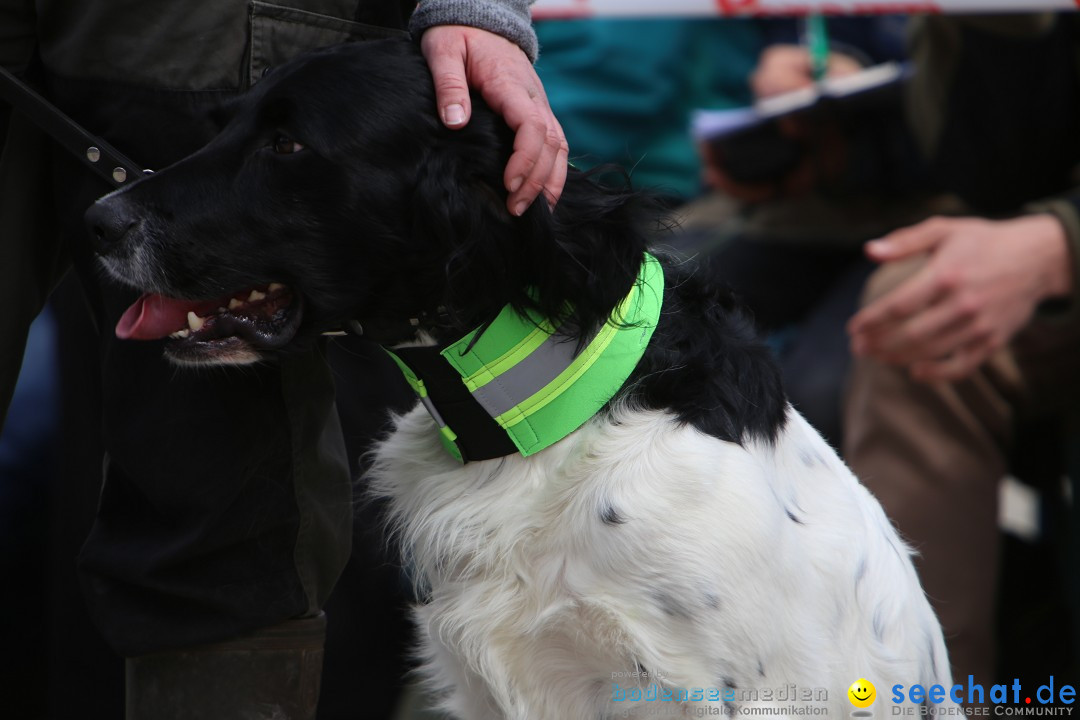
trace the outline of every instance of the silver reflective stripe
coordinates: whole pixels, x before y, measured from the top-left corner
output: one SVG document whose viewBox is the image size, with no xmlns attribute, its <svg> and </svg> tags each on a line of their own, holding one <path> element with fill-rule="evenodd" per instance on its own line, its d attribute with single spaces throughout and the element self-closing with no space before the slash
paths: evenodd
<svg viewBox="0 0 1080 720">
<path fill-rule="evenodd" d="M 568 368 L 580 353 L 579 344 L 556 331 L 523 360 L 470 394 L 494 419 L 528 399 L 541 390 Z M 581 349 L 588 346 L 586 342 Z"/>
<path fill-rule="evenodd" d="M 445 422 L 428 395 L 420 396 L 420 400 L 422 404 L 432 417 L 440 428 L 447 427 Z"/>
</svg>

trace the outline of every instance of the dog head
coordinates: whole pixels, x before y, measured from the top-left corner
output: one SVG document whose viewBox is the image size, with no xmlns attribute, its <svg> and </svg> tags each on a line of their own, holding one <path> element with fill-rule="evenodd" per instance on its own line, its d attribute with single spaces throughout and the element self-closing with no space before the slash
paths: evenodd
<svg viewBox="0 0 1080 720">
<path fill-rule="evenodd" d="M 174 165 L 99 200 L 87 213 L 87 223 L 109 275 L 146 293 L 120 318 L 115 331 L 120 338 L 167 341 L 166 355 L 182 364 L 250 363 L 311 342 L 322 333 L 355 318 L 377 342 L 405 341 L 418 325 L 434 334 L 464 332 L 491 318 L 506 304 L 567 320 L 584 331 L 603 321 L 636 276 L 644 246 L 623 197 L 573 174 L 555 214 L 540 200 L 520 219 L 506 212 L 502 177 L 514 136 L 477 96 L 472 119 L 464 130 L 448 130 L 438 121 L 430 73 L 416 46 L 405 40 L 347 44 L 310 53 L 272 71 L 249 92 L 224 109 L 224 130 L 204 148 Z"/>
</svg>

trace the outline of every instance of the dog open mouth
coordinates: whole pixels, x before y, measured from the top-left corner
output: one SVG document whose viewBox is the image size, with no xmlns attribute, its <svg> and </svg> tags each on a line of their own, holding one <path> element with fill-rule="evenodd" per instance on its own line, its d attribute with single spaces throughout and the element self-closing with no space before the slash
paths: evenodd
<svg viewBox="0 0 1080 720">
<path fill-rule="evenodd" d="M 289 343 L 297 333 L 302 317 L 302 301 L 287 285 L 271 283 L 207 300 L 183 300 L 150 293 L 144 294 L 126 310 L 116 326 L 115 333 L 119 339 L 151 340 L 168 339 L 166 351 L 175 361 L 197 364 L 210 360 L 240 364 L 254 362 L 261 358 L 260 350 L 280 349 Z"/>
</svg>

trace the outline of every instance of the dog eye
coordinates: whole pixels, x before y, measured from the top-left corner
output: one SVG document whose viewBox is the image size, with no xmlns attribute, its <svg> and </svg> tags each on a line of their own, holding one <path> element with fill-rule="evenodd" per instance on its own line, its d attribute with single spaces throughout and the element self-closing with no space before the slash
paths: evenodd
<svg viewBox="0 0 1080 720">
<path fill-rule="evenodd" d="M 290 137 L 284 134 L 278 134 L 274 139 L 271 145 L 274 152 L 278 154 L 290 154 L 298 152 L 304 149 L 304 146 Z"/>
</svg>

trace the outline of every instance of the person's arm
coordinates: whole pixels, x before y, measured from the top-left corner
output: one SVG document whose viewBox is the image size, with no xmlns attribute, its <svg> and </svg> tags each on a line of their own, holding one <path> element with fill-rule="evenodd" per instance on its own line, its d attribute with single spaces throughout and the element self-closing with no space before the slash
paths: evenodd
<svg viewBox="0 0 1080 720">
<path fill-rule="evenodd" d="M 1080 187 L 1067 194 L 1060 197 L 1030 204 L 1025 209 L 1031 213 L 1047 213 L 1056 219 L 1064 232 L 1068 253 L 1066 262 L 1071 273 L 1072 283 L 1071 294 L 1060 298 L 1061 302 L 1045 309 L 1044 317 L 1058 319 L 1065 322 L 1080 322 L 1080 283 L 1076 282 L 1080 275 Z"/>
<path fill-rule="evenodd" d="M 409 29 L 414 36 L 420 36 L 429 28 L 439 25 L 462 25 L 481 29 L 501 36 L 518 46 L 526 55 L 530 62 L 535 62 L 538 55 L 538 44 L 536 35 L 531 25 L 530 6 L 534 0 L 422 0 L 410 18 Z"/>
<path fill-rule="evenodd" d="M 553 206 L 561 194 L 567 171 L 568 146 L 562 129 L 551 110 L 541 83 L 532 66 L 537 54 L 537 41 L 529 21 L 528 0 L 423 0 L 410 21 L 410 31 L 421 38 L 421 47 L 432 71 L 440 116 L 448 128 L 460 128 L 468 123 L 471 112 L 469 89 L 475 88 L 515 133 L 514 151 L 505 170 L 504 182 L 509 194 L 506 207 L 515 215 L 520 215 L 542 191 Z"/>
<path fill-rule="evenodd" d="M 944 185 L 984 214 L 1027 213 L 1010 220 L 992 221 L 975 218 L 938 218 L 894 232 L 881 241 L 866 244 L 868 256 L 886 264 L 925 252 L 928 261 L 912 278 L 859 312 L 849 323 L 853 352 L 909 368 L 914 377 L 925 380 L 956 380 L 967 376 L 995 350 L 1005 345 L 1040 311 L 1053 305 L 1055 314 L 1071 322 L 1080 317 L 1080 304 L 1076 300 L 1080 238 L 1080 194 L 1067 183 L 1076 157 L 1066 149 L 1068 117 L 1046 126 L 1044 118 L 1061 116 L 1065 93 L 1042 97 L 1030 78 L 1059 72 L 1054 78 L 1071 77 L 1071 65 L 1055 60 L 1063 53 L 1076 53 L 1075 47 L 1053 32 L 1057 16 L 1048 13 L 989 17 L 925 17 L 915 24 L 913 52 L 918 67 L 909 99 L 916 130 Z M 1056 200 L 1033 202 L 1029 200 L 1060 191 Z M 970 128 L 987 130 L 967 139 Z M 1010 52 L 995 52 L 995 41 Z M 980 88 L 979 92 L 961 92 L 968 87 Z"/>
</svg>

